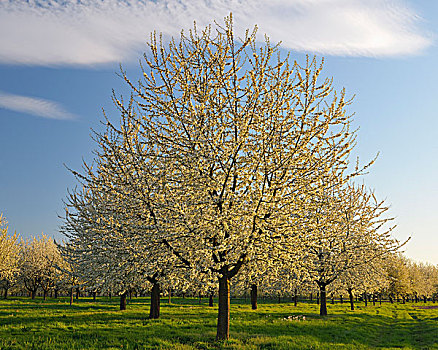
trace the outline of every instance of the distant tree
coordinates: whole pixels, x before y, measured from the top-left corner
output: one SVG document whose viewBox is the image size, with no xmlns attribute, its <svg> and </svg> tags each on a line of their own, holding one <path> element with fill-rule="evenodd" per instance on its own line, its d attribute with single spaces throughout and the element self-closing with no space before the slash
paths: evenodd
<svg viewBox="0 0 438 350">
<path fill-rule="evenodd" d="M 19 249 L 18 240 L 18 236 L 15 232 L 12 236 L 8 234 L 8 228 L 6 219 L 0 213 L 0 279 L 8 277 L 13 275 L 17 268 L 18 255 Z"/>
<path fill-rule="evenodd" d="M 387 256 L 398 249 L 402 245 L 391 236 L 392 227 L 387 228 L 383 226 L 392 219 L 383 217 L 388 208 L 384 203 L 377 201 L 373 193 L 366 191 L 366 187 L 340 182 L 332 183 L 331 190 L 316 191 L 313 196 L 306 198 L 306 202 L 302 204 L 307 212 L 306 220 L 303 220 L 302 233 L 308 239 L 294 242 L 293 247 L 304 241 L 305 246 L 299 251 L 303 251 L 302 263 L 318 286 L 321 300 L 320 305 L 320 315 L 327 315 L 327 287 L 344 274 L 361 266 L 364 267 L 375 259 Z"/>
<path fill-rule="evenodd" d="M 176 278 L 174 271 L 176 258 L 165 239 L 157 233 L 161 227 L 160 220 L 163 220 L 160 209 L 152 199 L 160 194 L 160 176 L 155 171 L 153 160 L 145 160 L 139 168 L 132 160 L 134 138 L 138 136 L 131 126 L 118 133 L 110 127 L 101 135 L 95 135 L 99 145 L 98 156 L 95 160 L 96 170 L 84 163 L 85 174 L 74 173 L 84 188 L 69 193 L 66 202 L 66 214 L 62 231 L 68 239 L 68 244 L 62 249 L 65 257 L 74 268 L 90 290 L 109 290 L 120 295 L 122 311 L 126 308 L 126 298 L 129 291 L 134 288 L 149 289 L 148 283 L 152 284 L 150 318 L 160 318 L 160 303 L 161 283 L 169 282 L 169 276 Z M 136 190 L 137 185 L 142 187 L 142 192 Z"/>
<path fill-rule="evenodd" d="M 437 280 L 437 268 L 432 265 L 414 261 L 410 260 L 406 260 L 406 266 L 409 277 L 410 293 L 417 303 L 421 297 L 424 300 L 432 296 L 435 291 Z"/>
<path fill-rule="evenodd" d="M 8 228 L 6 219 L 0 213 L 0 284 L 4 291 L 4 298 L 7 298 L 8 291 L 15 281 L 18 270 L 18 265 L 19 253 L 20 249 L 18 239 L 19 241 L 19 237 L 15 232 L 12 236 L 8 234 Z"/>
<path fill-rule="evenodd" d="M 57 268 L 61 258 L 57 246 L 53 240 L 42 233 L 41 237 L 33 237 L 30 239 L 23 242 L 21 247 L 19 263 L 20 275 L 20 280 L 24 286 L 31 294 L 32 299 L 34 299 L 38 288 L 42 288 L 44 300 L 46 298 L 48 291 L 56 284 Z"/>
<path fill-rule="evenodd" d="M 121 215 L 114 210 L 113 204 L 106 191 L 97 189 L 91 182 L 84 186 L 85 190 L 69 193 L 65 222 L 61 230 L 68 238 L 68 242 L 61 247 L 62 255 L 71 267 L 70 273 L 73 285 L 85 287 L 90 291 L 107 290 L 120 296 L 120 309 L 125 310 L 128 291 L 135 286 L 143 277 L 139 268 L 140 262 L 130 254 L 129 247 L 122 234 L 127 223 L 121 220 Z"/>
<path fill-rule="evenodd" d="M 379 294 L 379 296 L 386 291 L 389 282 L 387 278 L 386 269 L 386 258 L 384 255 L 376 257 L 370 261 L 368 258 L 360 255 L 356 257 L 356 261 L 366 261 L 345 271 L 331 284 L 333 284 L 332 288 L 340 293 L 346 291 L 348 295 L 351 310 L 354 311 L 354 296 L 366 294 L 368 293 Z M 358 252 L 359 255 L 362 252 Z M 366 249 L 364 252 L 367 253 Z"/>
<path fill-rule="evenodd" d="M 409 277 L 408 264 L 408 260 L 400 254 L 393 254 L 386 264 L 387 273 L 389 282 L 388 292 L 390 296 L 398 299 L 401 296 L 405 301 L 406 296 L 410 293 L 411 289 L 411 282 Z"/>
</svg>

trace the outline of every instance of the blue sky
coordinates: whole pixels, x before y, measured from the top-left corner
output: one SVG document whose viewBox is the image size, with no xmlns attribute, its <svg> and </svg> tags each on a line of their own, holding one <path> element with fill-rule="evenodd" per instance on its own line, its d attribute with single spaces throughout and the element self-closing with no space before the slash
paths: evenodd
<svg viewBox="0 0 438 350">
<path fill-rule="evenodd" d="M 267 33 L 273 41 L 282 41 L 282 48 L 293 52 L 294 58 L 303 63 L 306 53 L 325 57 L 325 74 L 334 77 L 336 87 L 345 87 L 350 95 L 357 95 L 350 111 L 355 113 L 355 126 L 360 127 L 355 153 L 364 163 L 380 152 L 379 158 L 363 181 L 391 205 L 391 215 L 396 217 L 397 228 L 394 234 L 399 239 L 412 238 L 406 249 L 406 255 L 420 261 L 438 264 L 438 236 L 435 222 L 438 196 L 438 172 L 437 65 L 438 2 L 427 0 L 274 0 L 216 0 L 175 0 L 39 1 L 1 0 L 0 5 L 0 131 L 0 209 L 9 221 L 10 230 L 19 232 L 26 237 L 43 233 L 56 237 L 61 222 L 56 215 L 63 213 L 63 203 L 67 189 L 75 187 L 75 180 L 62 164 L 79 170 L 83 158 L 91 161 L 94 144 L 90 137 L 90 127 L 101 131 L 102 107 L 117 119 L 110 100 L 112 88 L 121 93 L 126 92 L 122 82 L 115 74 L 121 62 L 133 79 L 138 72 L 137 63 L 150 32 L 155 29 L 164 33 L 165 37 L 177 36 L 182 28 L 189 29 L 195 19 L 200 27 L 233 11 L 237 32 L 257 24 L 260 34 Z"/>
</svg>

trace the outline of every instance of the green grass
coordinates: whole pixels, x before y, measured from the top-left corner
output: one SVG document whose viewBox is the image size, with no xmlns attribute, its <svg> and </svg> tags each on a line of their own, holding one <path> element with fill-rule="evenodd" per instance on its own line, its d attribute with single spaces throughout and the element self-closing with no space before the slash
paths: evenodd
<svg viewBox="0 0 438 350">
<path fill-rule="evenodd" d="M 260 303 L 258 311 L 254 311 L 242 300 L 232 300 L 230 340 L 223 343 L 215 343 L 217 307 L 210 308 L 204 303 L 199 306 L 196 299 L 173 299 L 171 305 L 162 300 L 161 316 L 160 320 L 148 320 L 149 302 L 147 298 L 133 299 L 128 305 L 128 310 L 122 312 L 118 310 L 118 299 L 100 299 L 94 304 L 90 298 L 84 298 L 70 307 L 66 299 L 32 300 L 25 298 L 13 298 L 9 300 L 0 300 L 0 349 L 276 349 L 438 349 L 438 309 L 419 309 L 424 303 L 369 305 L 365 307 L 362 303 L 358 303 L 356 312 L 348 311 L 348 303 L 328 305 L 330 316 L 319 317 L 317 304 L 301 303 L 296 307 L 289 303 Z M 305 315 L 305 320 L 285 320 L 288 316 Z"/>
</svg>

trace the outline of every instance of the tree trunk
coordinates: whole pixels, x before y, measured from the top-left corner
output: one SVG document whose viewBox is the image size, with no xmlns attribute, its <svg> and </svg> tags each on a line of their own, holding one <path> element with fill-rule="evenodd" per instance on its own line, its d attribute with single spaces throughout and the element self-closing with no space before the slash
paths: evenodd
<svg viewBox="0 0 438 350">
<path fill-rule="evenodd" d="M 58 289 L 55 289 L 54 292 L 54 298 L 57 299 L 58 297 Z"/>
<path fill-rule="evenodd" d="M 320 316 L 326 316 L 327 314 L 327 307 L 326 302 L 327 304 L 326 291 L 326 285 L 322 283 L 320 285 L 319 283 L 320 293 L 320 297 L 321 301 L 320 306 Z"/>
<path fill-rule="evenodd" d="M 172 294 L 171 288 L 169 288 L 168 291 L 168 303 L 171 304 L 171 300 Z"/>
<path fill-rule="evenodd" d="M 213 293 L 210 293 L 209 298 L 209 307 L 213 307 L 214 306 Z"/>
<path fill-rule="evenodd" d="M 393 299 L 391 295 L 389 295 L 389 300 L 392 305 L 393 303 Z"/>
<path fill-rule="evenodd" d="M 352 288 L 348 288 L 347 291 L 348 291 L 350 306 L 351 311 L 354 311 L 354 296 L 353 298 Z"/>
<path fill-rule="evenodd" d="M 313 296 L 311 292 L 310 295 L 310 302 L 314 301 L 312 299 Z"/>
<path fill-rule="evenodd" d="M 96 302 L 96 296 L 97 292 L 95 291 L 92 292 L 93 298 L 93 302 Z"/>
<path fill-rule="evenodd" d="M 369 305 L 368 304 L 367 294 L 365 291 L 364 293 L 363 296 L 364 294 L 364 298 L 365 306 Z"/>
<path fill-rule="evenodd" d="M 257 308 L 257 286 L 256 284 L 252 284 L 251 287 L 251 293 L 250 291 L 251 297 L 251 304 L 252 310 L 256 310 Z"/>
<path fill-rule="evenodd" d="M 124 293 L 120 295 L 120 310 L 126 310 L 127 300 L 127 292 L 125 291 Z"/>
<path fill-rule="evenodd" d="M 47 291 L 45 290 L 43 290 L 43 299 L 45 302 L 47 295 Z"/>
<path fill-rule="evenodd" d="M 5 287 L 4 290 L 4 299 L 7 299 L 8 297 L 8 289 L 10 289 Z"/>
<path fill-rule="evenodd" d="M 335 302 L 334 303 L 335 299 L 335 298 L 333 294 L 332 295 L 331 300 L 331 304 L 334 304 Z"/>
<path fill-rule="evenodd" d="M 202 296 L 200 291 L 198 294 L 198 304 L 200 305 L 202 300 Z"/>
<path fill-rule="evenodd" d="M 80 294 L 80 290 L 78 286 L 76 289 L 76 299 L 79 299 Z"/>
<path fill-rule="evenodd" d="M 297 294 L 297 290 L 295 287 L 294 292 L 294 306 L 297 306 L 298 295 Z"/>
<path fill-rule="evenodd" d="M 150 312 L 149 319 L 158 319 L 160 315 L 160 287 L 158 282 L 153 282 L 153 285 L 151 293 L 151 299 Z"/>
<path fill-rule="evenodd" d="M 36 291 L 38 290 L 35 289 L 31 291 L 31 299 L 35 299 L 36 295 Z"/>
<path fill-rule="evenodd" d="M 227 274 L 223 274 L 222 277 L 219 277 L 218 315 L 217 331 L 216 340 L 227 340 L 229 337 L 229 331 L 230 309 L 230 280 Z"/>
<path fill-rule="evenodd" d="M 319 294 L 319 292 L 317 292 L 316 301 L 317 301 L 317 305 L 321 304 L 320 303 Z"/>
<path fill-rule="evenodd" d="M 344 296 L 340 295 L 340 303 L 343 304 L 343 297 Z"/>
<path fill-rule="evenodd" d="M 428 302 L 427 301 L 427 297 L 425 296 L 423 296 L 424 303 Z"/>
<path fill-rule="evenodd" d="M 73 288 L 70 288 L 69 294 L 70 300 L 70 307 L 73 303 Z"/>
<path fill-rule="evenodd" d="M 376 301 L 376 297 L 374 293 L 372 296 L 373 307 L 374 306 L 375 306 Z"/>
</svg>

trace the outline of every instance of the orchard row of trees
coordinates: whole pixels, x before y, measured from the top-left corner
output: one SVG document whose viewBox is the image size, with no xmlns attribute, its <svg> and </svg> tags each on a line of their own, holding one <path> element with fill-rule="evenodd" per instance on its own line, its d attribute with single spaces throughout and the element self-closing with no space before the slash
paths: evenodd
<svg viewBox="0 0 438 350">
<path fill-rule="evenodd" d="M 321 315 L 326 315 L 327 291 L 339 283 L 350 286 L 350 291 L 370 290 L 385 266 L 403 244 L 392 237 L 391 219 L 385 216 L 388 207 L 363 185 L 356 184 L 354 179 L 365 173 L 370 165 L 350 164 L 350 155 L 355 143 L 355 131 L 351 129 L 352 117 L 346 111 L 351 102 L 344 91 L 335 92 L 331 79 L 322 78 L 322 63 L 310 58 L 301 66 L 288 55 L 282 56 L 278 45 L 272 45 L 267 37 L 262 45 L 256 40 L 256 29 L 249 31 L 239 41 L 234 34 L 231 14 L 222 25 L 210 26 L 201 31 L 196 28 L 165 44 L 162 38 L 153 33 L 141 64 L 141 78 L 135 83 L 122 69 L 120 74 L 132 93 L 128 99 L 113 94 L 113 101 L 120 114 L 120 123 L 105 116 L 105 131 L 93 133 L 97 145 L 93 163 L 84 163 L 82 171 L 72 171 L 81 186 L 69 193 L 65 202 L 66 212 L 61 232 L 67 237 L 67 244 L 58 247 L 71 280 L 84 281 L 91 290 L 111 290 L 125 297 L 128 290 L 151 285 L 151 318 L 158 317 L 160 294 L 163 290 L 185 290 L 186 286 L 218 295 L 217 340 L 229 337 L 230 290 L 251 288 L 254 299 L 258 292 L 286 294 L 316 285 L 321 307 Z"/>
<path fill-rule="evenodd" d="M 43 235 L 39 238 L 34 237 L 28 240 L 21 240 L 17 234 L 9 235 L 7 223 L 4 217 L 0 215 L 0 286 L 4 292 L 4 298 L 7 298 L 8 293 L 11 289 L 16 293 L 26 291 L 34 299 L 38 290 L 42 290 L 44 299 L 46 298 L 48 292 L 55 291 L 55 296 L 59 290 L 65 288 L 65 276 L 62 270 L 65 263 L 57 246 L 53 239 Z"/>
<path fill-rule="evenodd" d="M 62 249 L 50 238 L 44 235 L 27 240 L 22 240 L 15 234 L 9 236 L 5 219 L 1 216 L 0 256 L 2 257 L 0 265 L 0 285 L 5 299 L 12 293 L 16 295 L 29 295 L 33 300 L 39 291 L 44 300 L 49 295 L 56 298 L 60 295 L 69 295 L 72 303 L 74 294 L 78 297 L 80 293 L 96 297 L 97 295 L 120 296 L 122 309 L 126 308 L 126 294 L 143 295 L 150 295 L 152 286 L 148 280 L 138 279 L 138 283 L 121 289 L 118 284 L 97 284 L 95 280 L 85 280 L 86 276 L 77 269 L 71 269 L 61 255 Z M 431 300 L 435 301 L 438 297 L 438 266 L 415 262 L 399 254 L 394 254 L 389 257 L 378 261 L 378 264 L 369 264 L 341 276 L 332 283 L 328 292 L 330 298 L 345 301 L 347 296 L 354 311 L 354 300 L 359 297 L 364 301 L 380 301 L 383 297 L 386 301 L 413 302 Z M 248 274 L 240 274 L 232 288 L 232 294 L 236 297 L 250 296 L 253 309 L 257 309 L 257 296 L 277 299 L 288 298 L 298 302 L 298 298 L 320 303 L 320 291 L 317 284 L 305 274 L 292 274 L 284 273 L 280 275 L 266 271 L 266 278 L 255 281 L 247 278 Z M 161 287 L 161 293 L 169 298 L 173 295 L 186 296 L 200 296 L 212 298 L 217 295 L 217 289 L 213 283 L 198 283 L 185 274 L 181 278 Z"/>
</svg>

